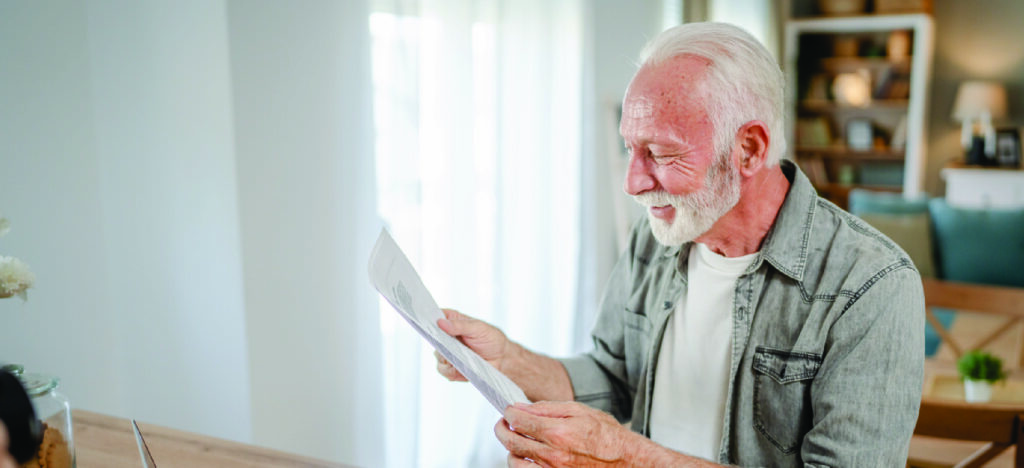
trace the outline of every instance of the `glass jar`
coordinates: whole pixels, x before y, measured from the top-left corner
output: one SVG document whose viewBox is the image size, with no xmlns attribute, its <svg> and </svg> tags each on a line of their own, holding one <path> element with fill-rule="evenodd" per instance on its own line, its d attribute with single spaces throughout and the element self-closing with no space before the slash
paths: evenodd
<svg viewBox="0 0 1024 468">
<path fill-rule="evenodd" d="M 18 365 L 9 365 L 4 368 L 20 379 L 24 388 L 31 399 L 36 415 L 43 422 L 43 431 L 42 442 L 36 457 L 21 466 L 25 468 L 43 467 L 58 468 L 75 468 L 75 452 L 73 440 L 72 419 L 69 401 L 66 397 L 56 391 L 60 379 L 47 375 L 23 372 L 23 367 Z"/>
</svg>

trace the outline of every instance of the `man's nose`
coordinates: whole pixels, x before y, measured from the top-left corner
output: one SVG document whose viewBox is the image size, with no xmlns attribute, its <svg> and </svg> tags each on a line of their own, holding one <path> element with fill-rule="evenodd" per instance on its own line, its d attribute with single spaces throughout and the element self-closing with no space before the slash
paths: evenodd
<svg viewBox="0 0 1024 468">
<path fill-rule="evenodd" d="M 634 155 L 630 156 L 624 187 L 625 192 L 635 196 L 655 188 L 656 182 L 650 171 L 650 159 L 643 156 Z"/>
</svg>

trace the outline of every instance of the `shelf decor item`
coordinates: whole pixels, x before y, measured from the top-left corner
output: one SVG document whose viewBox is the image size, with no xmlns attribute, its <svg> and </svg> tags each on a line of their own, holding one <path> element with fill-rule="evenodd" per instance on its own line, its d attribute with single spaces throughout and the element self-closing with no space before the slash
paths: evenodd
<svg viewBox="0 0 1024 468">
<path fill-rule="evenodd" d="M 826 119 L 820 117 L 812 118 L 800 119 L 797 124 L 797 146 L 809 148 L 821 148 L 830 146 L 832 143 L 832 137 L 828 122 Z"/>
<path fill-rule="evenodd" d="M 846 130 L 846 136 L 847 146 L 852 150 L 864 151 L 872 149 L 873 145 L 873 130 L 871 120 L 858 118 L 849 120 Z"/>
<path fill-rule="evenodd" d="M 852 15 L 864 13 L 866 5 L 866 0 L 818 0 L 818 8 L 826 15 Z"/>
<path fill-rule="evenodd" d="M 836 103 L 842 106 L 865 107 L 870 106 L 872 93 L 870 73 L 866 70 L 859 70 L 855 72 L 841 73 L 837 75 L 833 84 L 833 94 L 835 97 Z"/>
<path fill-rule="evenodd" d="M 1005 87 L 999 83 L 987 81 L 965 81 L 959 86 L 951 116 L 955 120 L 962 122 L 961 142 L 965 151 L 966 163 L 974 165 L 996 165 L 996 134 L 993 121 L 1005 118 L 1007 114 L 1007 99 Z"/>
<path fill-rule="evenodd" d="M 1021 161 L 1021 144 L 1020 135 L 1017 128 L 1003 128 L 996 131 L 996 162 L 1000 167 L 1011 168 L 1019 168 Z"/>
<path fill-rule="evenodd" d="M 1002 362 L 999 358 L 981 350 L 972 350 L 963 354 L 956 364 L 965 385 L 965 399 L 969 402 L 988 402 L 991 398 L 991 385 L 1004 379 L 1006 375 L 1002 368 Z"/>
<path fill-rule="evenodd" d="M 38 419 L 37 432 L 38 449 L 28 462 L 21 466 L 25 467 L 76 468 L 72 417 L 69 399 L 56 391 L 60 381 L 56 377 L 40 374 L 24 373 L 22 366 L 13 364 L 3 365 L 2 370 L 15 376 L 20 382 L 30 399 L 35 415 Z"/>
<path fill-rule="evenodd" d="M 874 0 L 874 9 L 875 13 L 883 14 L 906 13 L 930 13 L 932 10 L 932 0 Z"/>
<path fill-rule="evenodd" d="M 890 61 L 899 62 L 905 61 L 910 57 L 911 32 L 907 30 L 896 30 L 889 33 L 886 44 L 886 50 L 887 56 Z"/>
</svg>

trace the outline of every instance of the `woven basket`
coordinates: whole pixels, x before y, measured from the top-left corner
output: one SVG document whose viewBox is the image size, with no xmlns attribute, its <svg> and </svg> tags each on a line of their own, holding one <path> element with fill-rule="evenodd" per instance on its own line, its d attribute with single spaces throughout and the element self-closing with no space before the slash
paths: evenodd
<svg viewBox="0 0 1024 468">
<path fill-rule="evenodd" d="M 874 0 L 875 12 L 880 14 L 901 13 L 931 13 L 932 9 L 932 0 Z"/>
<path fill-rule="evenodd" d="M 826 15 L 851 15 L 864 13 L 865 9 L 866 0 L 818 0 L 817 4 L 820 11 Z"/>
</svg>

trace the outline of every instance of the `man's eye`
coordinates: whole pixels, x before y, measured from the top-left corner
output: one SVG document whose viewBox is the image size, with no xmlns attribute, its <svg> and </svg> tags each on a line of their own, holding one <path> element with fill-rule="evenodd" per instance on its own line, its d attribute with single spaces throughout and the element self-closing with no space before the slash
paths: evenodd
<svg viewBox="0 0 1024 468">
<path fill-rule="evenodd" d="M 663 155 L 652 154 L 651 156 L 654 161 L 659 164 L 665 164 L 670 162 L 675 159 L 676 155 L 673 154 Z"/>
</svg>

